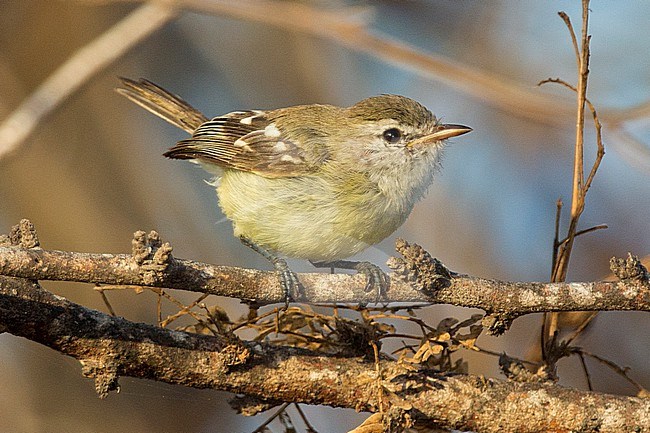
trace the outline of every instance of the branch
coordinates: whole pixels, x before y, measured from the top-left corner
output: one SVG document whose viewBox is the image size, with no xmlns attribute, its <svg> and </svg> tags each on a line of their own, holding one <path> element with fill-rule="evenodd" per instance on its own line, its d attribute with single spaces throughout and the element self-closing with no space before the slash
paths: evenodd
<svg viewBox="0 0 650 433">
<path fill-rule="evenodd" d="M 212 388 L 263 399 L 344 407 L 373 412 L 377 410 L 376 393 L 377 374 L 374 363 L 352 358 L 328 356 L 294 348 L 242 342 L 232 335 L 210 336 L 180 332 L 129 321 L 80 306 L 45 291 L 36 282 L 0 276 L 0 330 L 38 342 L 81 361 L 84 375 L 95 378 L 97 389 L 101 396 L 118 387 L 117 381 L 120 376 L 144 378 L 199 388 Z M 624 425 L 629 431 L 650 432 L 650 400 L 573 390 L 549 384 L 502 381 L 467 375 L 444 375 L 406 369 L 395 361 L 381 361 L 382 383 L 391 413 L 397 412 L 412 422 L 427 423 L 443 428 L 490 432 L 593 431 L 602 433 L 622 431 Z"/>
<path fill-rule="evenodd" d="M 0 246 L 0 275 L 38 280 L 72 281 L 99 284 L 144 286 L 177 289 L 235 298 L 260 304 L 281 303 L 285 299 L 276 272 L 206 264 L 172 257 L 170 246 L 158 242 L 148 246 L 142 244 L 144 232 L 137 232 L 133 255 L 97 254 L 70 252 L 13 246 Z M 626 310 L 650 311 L 650 285 L 644 277 L 634 278 L 630 277 L 615 281 L 556 283 L 528 282 L 508 282 L 456 274 L 447 279 L 427 269 L 430 257 L 421 247 L 398 241 L 398 249 L 406 258 L 391 260 L 390 265 L 399 272 L 391 274 L 391 284 L 385 302 L 420 302 L 434 304 L 442 303 L 482 309 L 490 313 L 507 316 L 510 321 L 518 316 L 545 311 L 591 311 Z M 304 287 L 305 301 L 311 303 L 355 303 L 372 301 L 374 295 L 364 291 L 365 275 L 306 273 L 298 275 Z M 433 287 L 426 282 L 427 278 L 439 278 L 443 282 Z"/>
</svg>

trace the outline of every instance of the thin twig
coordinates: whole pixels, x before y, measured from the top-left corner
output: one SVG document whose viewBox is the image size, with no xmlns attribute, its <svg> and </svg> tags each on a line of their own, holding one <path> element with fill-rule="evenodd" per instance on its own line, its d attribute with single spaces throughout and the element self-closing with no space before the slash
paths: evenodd
<svg viewBox="0 0 650 433">
<path fill-rule="evenodd" d="M 168 316 L 168 318 L 163 321 L 161 316 L 162 312 L 161 310 L 162 306 L 157 304 L 157 311 L 159 319 L 158 322 L 159 326 L 164 327 L 178 318 L 186 314 L 190 314 L 194 318 L 200 321 L 201 317 L 190 310 L 209 295 L 205 294 L 201 295 L 196 301 L 188 306 L 175 298 L 165 291 L 163 288 L 148 287 L 146 288 L 156 294 L 160 303 L 161 298 L 164 298 L 175 304 L 181 310 L 172 316 Z M 143 289 L 140 286 L 139 289 Z"/>
<path fill-rule="evenodd" d="M 559 198 L 556 202 L 556 212 L 554 230 L 553 250 L 552 257 L 552 270 L 551 275 L 555 274 L 555 267 L 557 266 L 559 249 L 560 245 L 559 236 L 559 231 L 561 215 L 563 204 L 562 200 Z"/>
<path fill-rule="evenodd" d="M 589 189 L 602 160 L 605 154 L 605 150 L 604 145 L 602 141 L 602 125 L 599 119 L 595 108 L 591 102 L 586 98 L 586 102 L 592 114 L 593 119 L 594 123 L 594 127 L 596 131 L 596 135 L 597 151 L 596 158 L 593 164 L 584 186 L 584 192 L 585 196 Z"/>
<path fill-rule="evenodd" d="M 253 431 L 250 433 L 259 433 L 265 431 L 265 427 L 268 425 L 283 412 L 285 411 L 287 407 L 292 403 L 290 402 L 286 402 L 288 403 L 285 403 L 269 418 L 266 421 Z"/>
<path fill-rule="evenodd" d="M 505 354 L 505 352 L 498 352 L 483 348 L 476 345 L 473 345 L 469 347 L 465 347 L 466 349 L 474 351 L 480 353 L 485 353 L 485 354 L 497 357 L 497 358 Z M 520 363 L 529 365 L 533 367 L 538 367 L 541 365 L 537 362 L 536 362 L 519 358 L 510 355 L 506 355 L 511 359 L 515 361 Z"/>
<path fill-rule="evenodd" d="M 587 383 L 588 389 L 589 391 L 593 391 L 593 387 L 589 371 L 585 360 L 584 355 L 582 352 L 578 352 L 578 356 L 582 366 L 585 376 Z"/>
<path fill-rule="evenodd" d="M 423 320 L 416 317 L 406 316 L 394 314 L 377 314 L 372 316 L 374 320 L 375 319 L 390 319 L 403 320 L 411 322 L 417 324 L 425 332 L 436 331 L 436 328 L 428 324 Z"/>
<path fill-rule="evenodd" d="M 607 229 L 609 225 L 605 224 L 598 224 L 600 225 L 593 226 L 589 228 L 578 231 L 575 233 L 574 237 L 578 237 L 585 234 L 591 233 L 591 232 L 603 229 Z M 559 241 L 558 246 L 561 246 L 566 243 L 569 239 L 568 237 Z"/>
<path fill-rule="evenodd" d="M 213 316 L 211 312 L 205 303 L 200 303 L 200 308 L 204 310 L 206 315 L 206 320 L 215 328 L 213 329 L 207 326 L 207 328 L 211 333 L 215 335 L 219 332 L 223 332 L 223 326 L 215 320 L 214 320 Z"/>
<path fill-rule="evenodd" d="M 307 433 L 317 433 L 317 432 L 313 426 L 309 423 L 308 419 L 302 410 L 299 403 L 294 403 L 294 406 L 302 419 L 305 425 Z"/>
<path fill-rule="evenodd" d="M 375 366 L 377 391 L 377 407 L 380 413 L 384 413 L 384 401 L 382 381 L 382 373 L 380 361 L 380 356 L 378 347 L 376 341 L 370 341 L 373 351 Z"/>
<path fill-rule="evenodd" d="M 640 392 L 646 389 L 633 379 L 628 376 L 629 368 L 625 368 L 620 366 L 614 362 L 598 355 L 584 350 L 581 348 L 573 348 L 573 353 L 579 353 L 585 356 L 592 358 L 605 365 L 625 379 L 632 385 Z"/>
<path fill-rule="evenodd" d="M 202 320 L 203 318 L 190 310 L 200 302 L 206 298 L 210 294 L 203 294 L 188 306 L 184 304 L 169 294 L 162 288 L 131 285 L 125 285 L 121 286 L 115 285 L 103 285 L 101 286 L 100 294 L 107 290 L 134 290 L 139 293 L 143 292 L 146 289 L 157 295 L 157 309 L 158 325 L 164 327 L 173 321 L 186 314 L 188 314 L 198 321 Z M 161 300 L 163 297 L 173 303 L 180 308 L 179 312 L 169 317 L 163 321 L 161 316 L 162 314 L 162 309 Z"/>
<path fill-rule="evenodd" d="M 563 204 L 563 203 L 560 197 L 556 202 L 556 209 L 552 255 L 551 280 L 556 273 L 559 262 L 559 251 L 561 244 L 559 240 L 559 230 Z M 547 359 L 547 337 L 551 334 L 547 331 L 550 327 L 555 328 L 557 325 L 557 317 L 551 313 L 544 311 L 543 313 L 540 340 L 542 359 Z M 544 84 L 542 81 L 538 85 Z"/>
<path fill-rule="evenodd" d="M 573 332 L 570 336 L 565 339 L 565 344 L 571 344 L 587 327 L 593 320 L 597 316 L 598 312 L 591 312 L 580 324 Z"/>
<path fill-rule="evenodd" d="M 578 44 L 577 38 L 569 16 L 563 10 L 557 13 L 563 20 L 569 31 L 571 37 L 574 50 L 575 57 L 577 61 L 577 67 L 580 71 L 580 60 L 581 56 L 580 52 L 580 48 Z"/>
<path fill-rule="evenodd" d="M 95 289 L 100 295 L 104 303 L 108 310 L 110 315 L 115 317 L 117 316 L 113 308 L 106 295 L 104 290 L 101 285 L 96 285 Z"/>
<path fill-rule="evenodd" d="M 189 305 L 185 306 L 179 311 L 173 315 L 167 317 L 160 325 L 162 327 L 166 327 L 172 322 L 185 315 L 188 314 L 196 319 L 198 316 L 190 310 L 210 295 L 206 294 L 203 294 L 193 302 Z M 163 292 L 163 296 L 168 295 Z"/>
<path fill-rule="evenodd" d="M 231 333 L 232 332 L 239 330 L 240 328 L 248 326 L 260 320 L 272 315 L 276 315 L 276 311 L 275 310 L 271 310 L 261 315 L 256 315 L 255 317 L 249 318 L 239 323 L 233 325 L 231 329 Z"/>
<path fill-rule="evenodd" d="M 162 315 L 162 302 L 164 290 L 160 290 L 160 294 L 159 292 L 157 296 L 156 308 L 156 312 L 157 322 L 158 326 L 162 326 L 162 320 L 163 322 Z"/>
</svg>

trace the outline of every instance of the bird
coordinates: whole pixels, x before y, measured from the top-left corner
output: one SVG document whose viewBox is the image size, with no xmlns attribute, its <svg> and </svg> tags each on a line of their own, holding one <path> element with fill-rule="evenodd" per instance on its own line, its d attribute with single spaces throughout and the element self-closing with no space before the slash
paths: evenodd
<svg viewBox="0 0 650 433">
<path fill-rule="evenodd" d="M 180 97 L 145 79 L 120 78 L 122 86 L 116 90 L 133 102 L 190 134 L 189 138 L 180 141 L 164 153 L 167 158 L 195 161 L 216 178 L 214 184 L 221 209 L 233 225 L 234 233 L 242 242 L 271 262 L 278 273 L 285 296 L 285 305 L 302 297 L 303 289 L 298 277 L 287 265 L 285 257 L 306 259 L 318 267 L 354 269 L 367 275 L 366 291 L 375 290 L 377 302 L 386 292 L 391 281 L 378 266 L 371 263 L 344 260 L 387 238 L 406 221 L 416 202 L 424 196 L 440 166 L 440 161 L 447 139 L 471 132 L 471 128 L 463 125 L 443 123 L 426 108 L 415 100 L 399 95 L 385 94 L 369 97 L 349 107 L 320 104 L 301 105 L 269 110 L 239 110 L 209 119 Z"/>
</svg>

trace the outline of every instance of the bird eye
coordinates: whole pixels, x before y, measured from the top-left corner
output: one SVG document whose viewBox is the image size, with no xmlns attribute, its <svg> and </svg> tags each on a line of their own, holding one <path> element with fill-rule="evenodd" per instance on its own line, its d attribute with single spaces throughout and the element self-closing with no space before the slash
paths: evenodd
<svg viewBox="0 0 650 433">
<path fill-rule="evenodd" d="M 387 143 L 394 144 L 398 142 L 399 142 L 402 137 L 402 135 L 401 131 L 397 128 L 390 128 L 383 132 L 383 138 Z"/>
</svg>

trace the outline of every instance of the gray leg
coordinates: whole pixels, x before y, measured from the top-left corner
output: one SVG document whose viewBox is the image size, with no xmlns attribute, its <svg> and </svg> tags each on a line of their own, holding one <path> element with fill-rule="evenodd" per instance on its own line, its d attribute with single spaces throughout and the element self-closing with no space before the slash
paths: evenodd
<svg viewBox="0 0 650 433">
<path fill-rule="evenodd" d="M 304 293 L 303 287 L 296 275 L 289 267 L 285 260 L 274 253 L 262 247 L 251 240 L 242 236 L 240 239 L 242 243 L 261 255 L 271 263 L 272 263 L 280 278 L 280 282 L 285 296 L 285 309 L 288 308 L 290 302 L 301 298 Z"/>
</svg>

